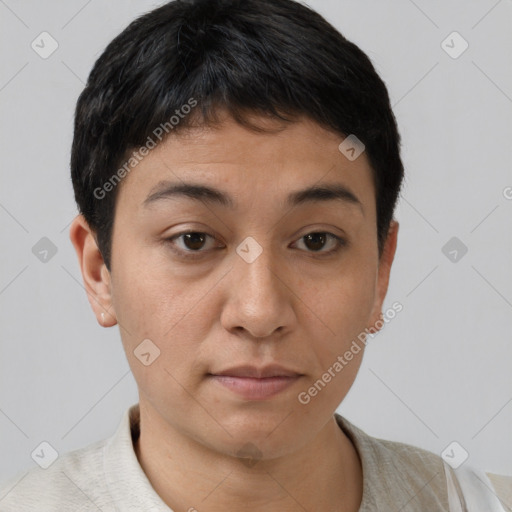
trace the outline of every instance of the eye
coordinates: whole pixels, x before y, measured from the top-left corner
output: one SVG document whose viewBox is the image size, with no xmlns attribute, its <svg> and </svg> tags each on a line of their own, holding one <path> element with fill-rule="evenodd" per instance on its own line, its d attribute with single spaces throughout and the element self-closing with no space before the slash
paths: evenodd
<svg viewBox="0 0 512 512">
<path fill-rule="evenodd" d="M 170 238 L 166 239 L 170 244 L 173 250 L 180 255 L 185 255 L 191 258 L 202 256 L 199 254 L 193 254 L 196 253 L 206 252 L 201 250 L 204 246 L 207 239 L 208 238 L 214 239 L 210 234 L 202 232 L 188 231 L 186 232 L 179 233 Z M 179 246 L 174 240 L 182 239 L 184 246 Z"/>
<path fill-rule="evenodd" d="M 307 248 L 312 249 L 306 252 L 318 253 L 325 255 L 336 253 L 347 244 L 345 240 L 329 232 L 313 232 L 300 237 L 299 242 L 303 240 Z M 331 240 L 331 249 L 327 250 L 321 250 L 326 246 L 325 244 L 327 240 Z"/>
<path fill-rule="evenodd" d="M 215 240 L 213 236 L 203 232 L 187 231 L 175 235 L 164 240 L 170 244 L 172 250 L 180 256 L 184 256 L 190 259 L 201 257 L 208 249 L 206 242 L 210 239 Z M 336 253 L 348 244 L 346 241 L 338 236 L 328 232 L 312 232 L 300 238 L 298 242 L 304 241 L 307 249 L 306 252 L 317 253 L 324 256 Z M 330 245 L 326 245 L 327 241 L 331 241 L 329 250 L 321 250 Z M 182 244 L 176 242 L 181 240 Z"/>
</svg>

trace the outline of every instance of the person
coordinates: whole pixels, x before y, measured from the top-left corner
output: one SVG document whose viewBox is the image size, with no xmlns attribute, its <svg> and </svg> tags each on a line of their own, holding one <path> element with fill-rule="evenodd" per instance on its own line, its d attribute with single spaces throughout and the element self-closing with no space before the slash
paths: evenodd
<svg viewBox="0 0 512 512">
<path fill-rule="evenodd" d="M 509 477 L 454 470 L 440 456 L 418 447 L 371 437 L 335 411 L 355 381 L 368 338 L 383 326 L 383 309 L 400 226 L 393 215 L 404 175 L 397 125 L 386 88 L 367 56 L 316 12 L 293 0 L 173 0 L 136 19 L 109 44 L 96 62 L 76 106 L 71 172 L 79 213 L 69 228 L 91 307 L 102 327 L 118 325 L 125 353 L 139 390 L 139 402 L 128 408 L 114 436 L 61 456 L 46 469 L 36 468 L 2 486 L 0 511 L 100 510 L 177 511 L 421 511 L 474 510 L 484 501 L 490 511 L 511 505 Z M 471 499 L 475 478 L 485 485 Z"/>
</svg>

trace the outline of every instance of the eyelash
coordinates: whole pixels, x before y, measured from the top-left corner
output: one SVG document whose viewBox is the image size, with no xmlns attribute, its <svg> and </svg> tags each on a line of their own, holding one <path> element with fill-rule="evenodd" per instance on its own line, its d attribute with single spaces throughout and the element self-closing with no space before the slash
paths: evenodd
<svg viewBox="0 0 512 512">
<path fill-rule="evenodd" d="M 164 242 L 168 243 L 171 247 L 172 251 L 176 253 L 180 256 L 185 256 L 188 260 L 201 258 L 206 251 L 204 250 L 197 250 L 197 251 L 178 249 L 175 248 L 174 240 L 189 234 L 197 234 L 206 235 L 207 237 L 214 238 L 213 236 L 205 232 L 195 231 L 189 230 L 176 234 L 169 238 L 164 239 Z M 332 249 L 328 251 L 306 251 L 315 256 L 321 258 L 336 254 L 343 248 L 348 245 L 347 241 L 340 237 L 329 232 L 319 231 L 313 231 L 302 236 L 298 239 L 300 240 L 309 235 L 318 234 L 322 234 L 326 235 L 330 238 L 335 240 L 336 246 Z"/>
</svg>

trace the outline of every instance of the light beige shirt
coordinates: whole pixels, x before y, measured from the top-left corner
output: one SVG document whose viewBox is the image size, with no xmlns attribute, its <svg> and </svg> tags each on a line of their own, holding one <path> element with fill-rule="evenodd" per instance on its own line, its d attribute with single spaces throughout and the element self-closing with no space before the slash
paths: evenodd
<svg viewBox="0 0 512 512">
<path fill-rule="evenodd" d="M 16 476 L 0 487 L 0 512 L 72 512 L 90 511 L 113 512 L 167 512 L 172 511 L 155 492 L 140 465 L 134 451 L 133 442 L 139 435 L 139 409 L 136 403 L 126 411 L 116 433 L 111 437 L 61 456 L 47 469 L 36 467 Z M 439 456 L 418 447 L 371 437 L 341 416 L 336 414 L 337 423 L 352 441 L 362 462 L 363 474 L 363 497 L 359 512 L 438 512 L 448 511 L 447 481 L 443 461 Z M 506 512 L 512 511 L 512 477 L 489 476 Z M 202 512 L 200 504 L 191 503 L 190 507 Z"/>
</svg>

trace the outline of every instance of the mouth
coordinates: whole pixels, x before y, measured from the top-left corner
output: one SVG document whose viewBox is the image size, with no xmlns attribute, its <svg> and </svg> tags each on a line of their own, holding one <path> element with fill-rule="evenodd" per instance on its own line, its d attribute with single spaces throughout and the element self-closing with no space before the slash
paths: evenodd
<svg viewBox="0 0 512 512">
<path fill-rule="evenodd" d="M 232 392 L 247 400 L 266 400 L 282 392 L 298 381 L 304 375 L 295 371 L 276 365 L 272 365 L 260 368 L 246 365 L 232 368 L 218 372 L 207 374 L 210 379 L 226 388 Z"/>
</svg>

